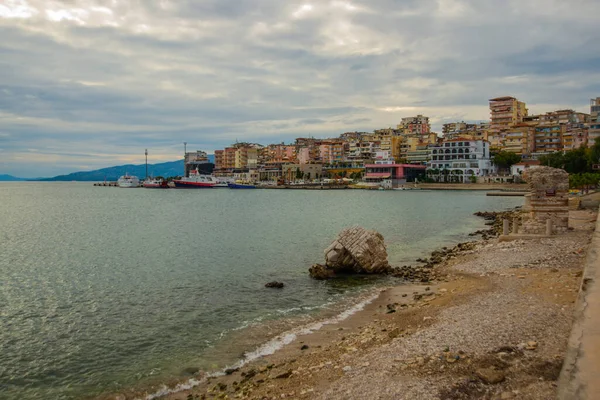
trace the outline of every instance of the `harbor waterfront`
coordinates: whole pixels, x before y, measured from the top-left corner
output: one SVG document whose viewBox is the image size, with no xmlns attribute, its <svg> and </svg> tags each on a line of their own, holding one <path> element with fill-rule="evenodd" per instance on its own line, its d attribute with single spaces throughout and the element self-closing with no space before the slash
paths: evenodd
<svg viewBox="0 0 600 400">
<path fill-rule="evenodd" d="M 482 228 L 483 221 L 472 214 L 480 210 L 502 210 L 523 204 L 522 197 L 486 197 L 485 192 L 355 191 L 315 191 L 225 190 L 191 191 L 106 190 L 83 183 L 25 183 L 0 183 L 2 234 L 0 249 L 0 389 L 3 399 L 84 398 L 176 380 L 183 380 L 200 370 L 214 371 L 233 363 L 271 337 L 268 326 L 286 328 L 285 320 L 304 321 L 333 314 L 350 300 L 373 287 L 399 281 L 384 280 L 316 282 L 307 277 L 309 265 L 323 260 L 323 250 L 342 228 L 355 225 L 379 231 L 385 238 L 392 265 L 409 264 L 433 249 L 466 240 L 468 233 Z M 274 278 L 287 284 L 282 291 L 267 290 L 263 285 Z M 240 344 L 240 332 L 254 327 L 256 332 Z"/>
</svg>

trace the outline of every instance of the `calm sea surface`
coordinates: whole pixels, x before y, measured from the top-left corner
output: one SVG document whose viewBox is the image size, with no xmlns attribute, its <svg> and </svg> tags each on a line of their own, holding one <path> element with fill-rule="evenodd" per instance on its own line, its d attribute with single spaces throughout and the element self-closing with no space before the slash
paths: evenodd
<svg viewBox="0 0 600 400">
<path fill-rule="evenodd" d="M 0 183 L 0 399 L 63 399 L 86 398 L 130 388 L 141 388 L 161 382 L 185 378 L 198 369 L 215 370 L 238 360 L 244 351 L 251 351 L 268 337 L 257 334 L 239 335 L 247 326 L 283 326 L 281 320 L 303 320 L 336 312 L 334 307 L 386 279 L 371 280 L 365 286 L 346 281 L 320 282 L 308 278 L 307 267 L 323 260 L 323 250 L 342 228 L 355 225 L 376 229 L 385 236 L 392 265 L 407 264 L 435 248 L 465 240 L 468 233 L 481 228 L 484 221 L 472 215 L 477 210 L 500 210 L 523 204 L 520 197 L 486 197 L 484 192 L 381 191 L 201 190 L 154 190 L 93 187 L 90 183 Z M 286 287 L 280 291 L 263 288 L 265 283 L 272 280 L 285 281 Z"/>
</svg>

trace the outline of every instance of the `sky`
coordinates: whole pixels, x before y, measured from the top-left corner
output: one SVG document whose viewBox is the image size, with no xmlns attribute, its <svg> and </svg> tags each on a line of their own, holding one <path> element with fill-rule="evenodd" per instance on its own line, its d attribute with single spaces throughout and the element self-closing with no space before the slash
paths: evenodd
<svg viewBox="0 0 600 400">
<path fill-rule="evenodd" d="M 144 161 L 144 149 L 148 149 L 150 163 L 182 159 L 184 141 L 188 150 L 214 151 L 237 141 L 267 143 L 291 142 L 297 137 L 335 137 L 346 131 L 368 131 L 397 125 L 401 118 L 421 114 L 429 116 L 434 130 L 440 133 L 443 122 L 489 120 L 488 99 L 509 94 L 527 103 L 532 114 L 567 108 L 589 113 L 589 100 L 600 95 L 600 2 L 596 0 L 296 0 L 0 0 L 0 172 L 28 178 L 54 175 Z"/>
</svg>

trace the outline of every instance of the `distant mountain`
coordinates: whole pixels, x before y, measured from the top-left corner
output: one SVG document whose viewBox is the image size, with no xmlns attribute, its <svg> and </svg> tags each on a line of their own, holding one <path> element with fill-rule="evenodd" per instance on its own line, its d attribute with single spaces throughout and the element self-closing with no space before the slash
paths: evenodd
<svg viewBox="0 0 600 400">
<path fill-rule="evenodd" d="M 23 181 L 27 179 L 15 177 L 11 175 L 4 174 L 0 174 L 0 181 Z"/>
<path fill-rule="evenodd" d="M 135 165 L 129 164 L 127 165 L 116 166 L 90 171 L 82 171 L 50 178 L 39 179 L 42 181 L 107 181 L 116 181 L 121 176 L 126 174 L 137 176 L 141 179 L 144 179 L 146 174 L 146 164 Z M 181 176 L 183 173 L 183 160 L 154 164 L 148 164 L 148 176 L 159 176 L 166 177 Z M 214 155 L 209 155 L 209 161 L 214 163 Z"/>
</svg>

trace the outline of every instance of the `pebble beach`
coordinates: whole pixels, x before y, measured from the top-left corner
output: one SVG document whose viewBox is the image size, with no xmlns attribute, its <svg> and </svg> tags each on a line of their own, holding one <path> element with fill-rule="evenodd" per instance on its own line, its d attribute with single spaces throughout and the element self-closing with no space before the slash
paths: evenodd
<svg viewBox="0 0 600 400">
<path fill-rule="evenodd" d="M 446 251 L 442 261 L 434 267 L 437 279 L 430 284 L 402 285 L 385 289 L 361 310 L 347 318 L 299 337 L 275 353 L 258 359 L 238 369 L 227 370 L 228 375 L 198 378 L 194 387 L 158 397 L 171 400 L 220 398 L 269 399 L 546 399 L 556 398 L 556 387 L 571 327 L 573 308 L 579 287 L 584 259 L 595 225 L 596 213 L 588 210 L 570 211 L 571 229 L 558 237 L 499 243 L 496 238 L 474 241 L 458 250 Z M 148 394 L 124 393 L 111 397 L 118 399 L 147 398 Z"/>
</svg>

